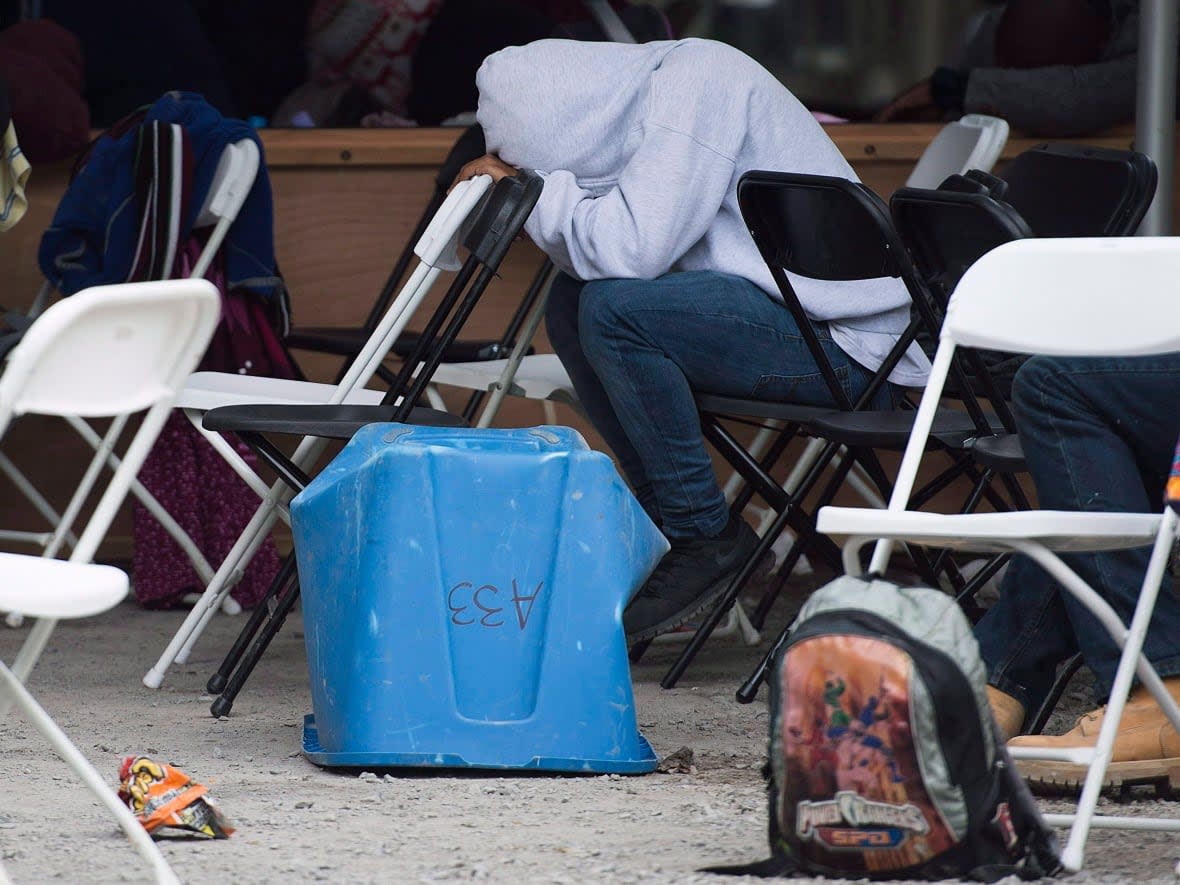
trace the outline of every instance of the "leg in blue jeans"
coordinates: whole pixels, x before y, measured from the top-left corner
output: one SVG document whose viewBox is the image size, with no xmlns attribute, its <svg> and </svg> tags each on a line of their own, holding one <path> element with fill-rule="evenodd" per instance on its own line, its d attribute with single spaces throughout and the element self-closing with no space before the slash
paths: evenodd
<svg viewBox="0 0 1180 885">
<path fill-rule="evenodd" d="M 615 454 L 636 495 L 670 538 L 715 536 L 726 526 L 729 512 L 702 437 L 692 391 L 821 405 L 833 405 L 830 393 L 789 311 L 746 279 L 710 272 L 673 273 L 654 280 L 602 280 L 584 283 L 560 276 L 550 293 L 546 318 L 550 341 L 569 374 L 587 415 Z M 832 342 L 825 324 L 815 327 L 848 397 L 856 399 L 872 376 Z M 888 385 L 880 393 L 884 407 L 890 404 Z"/>
<path fill-rule="evenodd" d="M 1014 383 L 1014 402 L 1025 455 L 1041 507 L 1060 510 L 1146 512 L 1162 509 L 1163 489 L 1180 429 L 1180 354 L 1131 358 L 1073 358 L 1033 357 L 1019 370 Z M 991 683 L 1032 710 L 1039 706 L 1052 685 L 1057 665 L 1078 650 L 1095 676 L 1099 703 L 1108 695 L 1118 662 L 1118 650 L 1106 631 L 1072 595 L 1059 590 L 1050 577 L 1030 560 L 1015 558 L 1001 586 L 1000 598 L 975 628 Z M 1148 549 L 1066 556 L 1065 560 L 1111 604 L 1125 622 L 1130 619 L 1150 553 Z M 1143 652 L 1163 677 L 1180 675 L 1180 599 L 1166 586 L 1158 598 Z"/>
</svg>

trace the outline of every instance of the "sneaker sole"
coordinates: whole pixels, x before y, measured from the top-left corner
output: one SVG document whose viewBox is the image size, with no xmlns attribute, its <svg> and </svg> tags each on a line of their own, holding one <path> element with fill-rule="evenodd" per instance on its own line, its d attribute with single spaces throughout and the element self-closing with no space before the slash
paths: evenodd
<svg viewBox="0 0 1180 885">
<path fill-rule="evenodd" d="M 1159 759 L 1161 760 L 1113 762 L 1108 765 L 1103 782 L 1103 793 L 1118 793 L 1135 786 L 1154 786 L 1161 799 L 1180 795 L 1180 758 Z M 1034 792 L 1048 796 L 1079 795 L 1087 773 L 1087 766 L 1061 762 L 1038 760 L 1015 760 L 1016 767 Z"/>
<path fill-rule="evenodd" d="M 661 634 L 671 632 L 704 612 L 717 602 L 732 581 L 732 576 L 711 586 L 708 591 L 684 609 L 661 622 L 636 633 L 626 635 L 626 641 L 631 644 L 647 641 Z M 759 562 L 749 581 L 764 578 L 774 563 L 773 556 L 768 554 Z"/>
</svg>

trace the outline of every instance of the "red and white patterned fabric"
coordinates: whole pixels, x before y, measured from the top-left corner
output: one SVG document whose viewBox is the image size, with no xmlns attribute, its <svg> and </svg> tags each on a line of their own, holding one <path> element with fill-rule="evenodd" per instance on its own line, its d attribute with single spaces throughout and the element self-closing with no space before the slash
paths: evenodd
<svg viewBox="0 0 1180 885">
<path fill-rule="evenodd" d="M 319 79 L 343 77 L 366 91 L 372 100 L 385 110 L 404 114 L 411 83 L 411 58 L 420 39 L 441 5 L 442 0 L 317 0 L 310 13 L 307 42 L 313 75 Z"/>
</svg>

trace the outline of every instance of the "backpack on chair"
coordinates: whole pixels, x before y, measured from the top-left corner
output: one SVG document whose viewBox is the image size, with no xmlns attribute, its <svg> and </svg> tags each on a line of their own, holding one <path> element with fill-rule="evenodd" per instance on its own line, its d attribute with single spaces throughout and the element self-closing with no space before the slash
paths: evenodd
<svg viewBox="0 0 1180 885">
<path fill-rule="evenodd" d="M 1011 874 L 1034 879 L 1060 870 L 1057 842 L 1011 762 L 994 725 L 985 690 L 985 672 L 969 622 L 950 596 L 932 589 L 846 576 L 836 579 L 812 595 L 799 614 L 771 672 L 768 778 L 770 858 L 755 865 L 710 869 L 722 873 L 771 876 L 797 873 L 855 878 L 967 878 L 990 882 Z"/>
</svg>

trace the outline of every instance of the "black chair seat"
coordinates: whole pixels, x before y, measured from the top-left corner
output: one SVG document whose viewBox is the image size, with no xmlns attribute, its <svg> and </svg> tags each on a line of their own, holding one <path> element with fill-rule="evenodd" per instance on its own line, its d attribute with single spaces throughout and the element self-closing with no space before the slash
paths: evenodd
<svg viewBox="0 0 1180 885">
<path fill-rule="evenodd" d="M 342 355 L 352 355 L 358 353 L 369 338 L 370 330 L 359 327 L 311 327 L 293 330 L 286 340 L 288 347 Z M 513 343 L 489 339 L 455 340 L 443 352 L 442 361 L 450 363 L 492 360 L 505 357 L 512 351 Z M 421 337 L 418 332 L 408 331 L 401 334 L 391 349 L 391 353 L 402 358 L 407 357 L 417 345 Z M 529 347 L 528 353 L 535 353 L 535 348 Z"/>
<path fill-rule="evenodd" d="M 210 410 L 203 416 L 202 425 L 207 429 L 219 432 L 281 433 L 337 439 L 349 439 L 361 428 L 369 424 L 391 422 L 398 407 L 394 405 L 369 405 L 349 404 L 327 405 L 276 404 L 226 406 Z M 457 427 L 467 426 L 467 422 L 459 416 L 444 411 L 423 407 L 414 407 L 405 423 L 434 426 Z"/>
<path fill-rule="evenodd" d="M 1018 434 L 1003 434 L 977 438 L 971 447 L 972 456 L 976 462 L 989 469 L 1007 473 L 1022 472 L 1026 469 L 1021 442 Z"/>
<path fill-rule="evenodd" d="M 910 438 L 916 411 L 899 409 L 890 411 L 834 412 L 815 419 L 811 424 L 812 431 L 818 436 L 850 446 L 902 450 Z M 967 412 L 954 409 L 942 409 L 936 414 L 931 431 L 931 444 L 936 443 L 948 448 L 957 449 L 963 448 L 967 440 L 976 437 L 979 430 Z M 1004 430 L 996 416 L 989 415 L 989 421 L 996 432 Z"/>
<path fill-rule="evenodd" d="M 696 393 L 694 398 L 700 412 L 708 414 L 782 421 L 799 424 L 809 424 L 819 417 L 833 413 L 834 408 L 830 406 L 815 406 L 740 398 L 710 393 Z"/>
<path fill-rule="evenodd" d="M 358 353 L 368 339 L 370 330 L 360 327 L 311 327 L 311 328 L 293 328 L 285 340 L 288 347 L 294 349 L 309 350 L 337 355 L 353 356 Z"/>
</svg>

